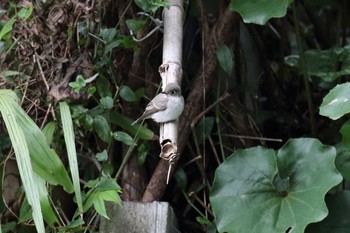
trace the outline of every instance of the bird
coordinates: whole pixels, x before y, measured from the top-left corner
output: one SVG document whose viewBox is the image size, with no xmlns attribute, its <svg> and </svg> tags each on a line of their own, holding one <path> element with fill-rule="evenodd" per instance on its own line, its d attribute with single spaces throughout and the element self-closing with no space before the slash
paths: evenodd
<svg viewBox="0 0 350 233">
<path fill-rule="evenodd" d="M 134 125 L 142 120 L 151 118 L 158 123 L 164 123 L 176 120 L 181 114 L 184 108 L 184 99 L 181 93 L 181 89 L 179 85 L 175 83 L 169 83 L 162 92 L 157 95 L 149 102 L 144 111 L 142 115 L 136 120 L 131 124 Z"/>
</svg>

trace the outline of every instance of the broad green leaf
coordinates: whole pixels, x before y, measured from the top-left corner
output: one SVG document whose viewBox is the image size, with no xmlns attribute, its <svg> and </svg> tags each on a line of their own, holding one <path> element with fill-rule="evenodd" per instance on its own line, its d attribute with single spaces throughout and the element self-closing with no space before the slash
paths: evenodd
<svg viewBox="0 0 350 233">
<path fill-rule="evenodd" d="M 110 143 L 111 139 L 111 134 L 110 127 L 106 119 L 102 116 L 99 115 L 94 117 L 94 127 L 98 136 L 100 137 L 100 139 L 107 143 Z"/>
<path fill-rule="evenodd" d="M 323 221 L 314 224 L 310 224 L 306 229 L 305 233 L 332 233 L 330 232 L 339 233 L 350 233 L 350 223 L 349 219 L 350 205 L 350 191 L 346 190 L 345 191 L 341 191 L 331 195 L 327 196 L 326 199 L 327 206 L 329 210 L 329 214 Z"/>
<path fill-rule="evenodd" d="M 289 0 L 231 0 L 230 7 L 231 10 L 236 11 L 241 15 L 245 23 L 265 24 L 269 19 L 274 18 L 279 18 L 285 16 L 287 11 L 288 6 L 291 1 Z"/>
<path fill-rule="evenodd" d="M 332 89 L 330 91 L 323 99 L 323 101 L 320 107 L 320 115 L 326 116 L 333 120 L 337 120 L 338 119 L 344 115 L 350 112 L 350 82 L 340 84 L 336 86 Z"/>
<path fill-rule="evenodd" d="M 116 190 L 120 191 L 121 189 L 121 188 L 116 182 L 114 179 L 106 177 L 101 177 L 98 182 L 96 188 L 96 190 L 100 191 L 111 190 Z"/>
<path fill-rule="evenodd" d="M 110 118 L 111 116 L 111 122 L 121 127 L 125 130 L 129 132 L 130 134 L 135 135 L 137 134 L 138 138 L 145 140 L 150 140 L 154 139 L 154 132 L 145 127 L 140 125 L 140 124 L 131 125 L 131 124 L 133 121 L 129 118 L 128 118 L 121 114 L 116 112 L 111 112 Z"/>
<path fill-rule="evenodd" d="M 103 108 L 109 110 L 113 108 L 114 104 L 114 102 L 113 98 L 112 98 L 108 96 L 104 97 L 103 96 L 100 100 L 100 103 L 102 107 Z"/>
<path fill-rule="evenodd" d="M 227 45 L 223 44 L 224 45 L 219 46 L 216 51 L 216 55 L 219 62 L 220 67 L 225 71 L 226 75 L 230 77 L 232 75 L 233 69 L 233 57 L 230 49 Z"/>
<path fill-rule="evenodd" d="M 348 121 L 344 123 L 340 130 L 340 132 L 342 135 L 342 141 L 335 146 L 337 151 L 337 157 L 335 163 L 337 168 L 341 173 L 346 180 L 350 181 L 350 120 L 348 120 Z"/>
<path fill-rule="evenodd" d="M 33 170 L 28 147 L 24 134 L 20 126 L 17 121 L 16 116 L 15 107 L 17 97 L 7 90 L 3 90 L 0 94 L 0 110 L 13 146 L 20 175 L 28 201 L 32 208 L 33 212 L 33 218 L 37 232 L 41 233 L 45 233 L 45 228 L 42 214 L 41 209 L 39 197 L 38 186 L 34 178 L 34 172 Z"/>
<path fill-rule="evenodd" d="M 334 166 L 336 152 L 333 147 L 323 145 L 316 139 L 301 138 L 289 140 L 277 153 L 273 150 L 260 147 L 238 150 L 224 161 L 216 170 L 214 182 L 210 195 L 210 199 L 216 218 L 217 227 L 220 232 L 249 233 L 277 233 L 286 232 L 303 233 L 306 226 L 310 223 L 320 221 L 326 217 L 328 212 L 324 199 L 327 192 L 343 179 Z"/>
<path fill-rule="evenodd" d="M 326 50 L 308 50 L 304 52 L 305 57 L 305 61 L 308 75 L 318 77 L 322 79 L 327 82 L 331 82 L 342 76 L 350 74 L 350 45 L 343 47 L 336 47 Z M 295 67 L 301 70 L 300 65 L 300 61 L 299 56 L 295 55 L 292 55 L 285 57 L 285 63 L 291 67 Z"/>
<path fill-rule="evenodd" d="M 50 148 L 47 143 L 45 136 L 39 128 L 33 121 L 17 103 L 17 102 L 9 100 L 8 98 L 17 98 L 15 92 L 8 90 L 0 90 L 0 97 L 6 98 L 7 102 L 11 105 L 15 115 L 18 123 L 24 134 L 27 143 L 31 158 L 34 171 L 51 184 L 54 185 L 60 184 L 68 192 L 73 192 L 73 187 L 71 181 L 65 168 L 62 162 L 59 158 L 55 151 Z"/>
<path fill-rule="evenodd" d="M 121 205 L 121 199 L 120 199 L 118 191 L 114 190 L 108 190 L 100 192 L 99 196 L 105 201 L 111 201 L 116 203 L 117 204 Z"/>
<path fill-rule="evenodd" d="M 115 140 L 120 141 L 127 145 L 131 145 L 134 144 L 134 141 L 132 137 L 126 133 L 121 131 L 117 131 L 113 133 L 113 136 Z"/>
<path fill-rule="evenodd" d="M 350 150 L 350 120 L 349 120 L 345 122 L 342 126 L 340 130 L 340 132 L 342 136 L 342 141 L 344 145 L 345 145 L 349 152 Z"/>
<path fill-rule="evenodd" d="M 104 200 L 98 195 L 96 195 L 93 201 L 93 204 L 96 211 L 99 215 L 105 217 L 103 218 L 109 219 L 109 217 L 107 215 L 104 203 Z"/>
<path fill-rule="evenodd" d="M 197 139 L 199 144 L 203 143 L 210 134 L 212 130 L 214 123 L 214 117 L 206 117 L 202 118 L 196 127 L 196 131 L 195 129 Z"/>
<path fill-rule="evenodd" d="M 335 146 L 337 152 L 337 156 L 335 162 L 336 167 L 342 175 L 345 180 L 350 181 L 350 153 L 349 151 L 343 142 L 341 142 L 336 145 Z"/>
<path fill-rule="evenodd" d="M 129 86 L 122 85 L 119 90 L 119 94 L 122 99 L 129 102 L 135 102 L 139 100 L 133 91 Z"/>
<path fill-rule="evenodd" d="M 72 118 L 68 104 L 65 102 L 60 102 L 59 104 L 62 124 L 65 142 L 68 156 L 69 164 L 70 169 L 73 183 L 75 196 L 79 211 L 82 215 L 83 211 L 83 207 L 80 186 L 80 180 L 78 164 L 77 156 L 76 152 L 75 139 Z"/>
</svg>

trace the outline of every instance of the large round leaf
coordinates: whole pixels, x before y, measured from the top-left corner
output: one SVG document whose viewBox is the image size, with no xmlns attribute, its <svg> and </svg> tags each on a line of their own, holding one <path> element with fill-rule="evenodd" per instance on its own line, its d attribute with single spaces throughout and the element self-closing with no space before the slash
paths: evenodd
<svg viewBox="0 0 350 233">
<path fill-rule="evenodd" d="M 268 20 L 272 18 L 281 17 L 285 16 L 288 6 L 291 1 L 289 0 L 231 0 L 230 6 L 232 10 L 237 11 L 242 17 L 244 22 L 246 23 L 265 24 Z"/>
<path fill-rule="evenodd" d="M 342 178 L 336 169 L 334 163 L 336 152 L 333 147 L 324 145 L 315 139 L 302 138 L 289 140 L 276 154 L 274 150 L 258 147 L 237 151 L 220 165 L 216 172 L 210 198 L 219 232 L 249 233 L 278 233 L 285 232 L 302 233 L 309 223 L 320 221 L 325 218 L 328 212 L 324 201 L 324 197 L 328 190 L 340 182 Z"/>
<path fill-rule="evenodd" d="M 337 233 L 350 233 L 350 223 L 349 219 L 350 205 L 350 191 L 341 191 L 333 195 L 327 196 L 326 200 L 327 206 L 329 210 L 329 214 L 323 221 L 314 224 L 310 224 L 306 229 L 305 233 L 328 233 L 332 232 Z"/>
<path fill-rule="evenodd" d="M 350 82 L 345 82 L 347 83 L 340 84 L 333 88 L 324 98 L 322 103 L 320 107 L 320 115 L 326 116 L 332 119 L 333 120 L 335 120 L 350 112 L 350 105 L 348 101 L 350 100 Z"/>
</svg>

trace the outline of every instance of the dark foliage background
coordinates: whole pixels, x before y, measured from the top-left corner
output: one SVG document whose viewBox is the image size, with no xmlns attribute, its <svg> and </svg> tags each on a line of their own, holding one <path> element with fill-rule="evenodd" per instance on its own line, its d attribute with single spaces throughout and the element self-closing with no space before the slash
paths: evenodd
<svg viewBox="0 0 350 233">
<path fill-rule="evenodd" d="M 171 203 L 178 217 L 182 232 L 209 232 L 206 221 L 213 221 L 213 215 L 208 198 L 215 170 L 224 159 L 238 148 L 244 148 L 260 145 L 279 149 L 288 138 L 316 136 L 325 144 L 336 144 L 340 139 L 339 128 L 346 119 L 332 121 L 318 114 L 318 109 L 326 93 L 338 83 L 348 81 L 348 74 L 330 82 L 304 72 L 303 67 L 295 63 L 295 56 L 309 49 L 323 50 L 346 46 L 349 40 L 349 5 L 346 0 L 324 1 L 306 0 L 292 2 L 285 17 L 269 20 L 264 26 L 244 23 L 239 15 L 228 10 L 229 1 L 190 1 L 186 3 L 184 29 L 182 90 L 187 103 L 185 113 L 180 119 L 180 141 L 181 154 L 175 173 L 166 189 L 153 190 L 157 199 Z M 162 33 L 158 30 L 141 42 L 136 42 L 131 38 L 128 27 L 128 19 L 143 19 L 144 25 L 134 36 L 144 38 L 157 25 L 144 15 L 137 14 L 142 10 L 132 1 L 83 1 L 74 0 L 65 2 L 57 1 L 33 1 L 33 12 L 29 20 L 16 20 L 10 35 L 0 40 L 0 87 L 14 89 L 21 98 L 21 105 L 41 127 L 58 118 L 57 103 L 61 100 L 68 100 L 73 114 L 82 183 L 98 177 L 102 171 L 116 177 L 123 189 L 122 200 L 145 201 L 147 185 L 159 163 L 159 146 L 156 138 L 158 126 L 152 122 L 147 122 L 147 127 L 155 133 L 148 133 L 147 140 L 139 139 L 124 168 L 118 172 L 129 147 L 120 141 L 113 140 L 109 143 L 101 139 L 101 129 L 92 122 L 96 116 L 102 116 L 106 119 L 110 132 L 125 131 L 130 134 L 128 123 L 120 123 L 120 118 L 137 119 L 147 102 L 156 94 L 160 81 L 157 69 L 161 63 L 162 45 Z M 0 128 L 0 145 L 2 158 L 4 201 L 1 211 L 1 224 L 14 222 L 18 231 L 23 232 L 28 229 L 17 221 L 24 193 L 16 191 L 21 187 L 6 131 L 2 124 Z M 22 6 L 31 2 L 0 1 L 2 27 Z M 64 213 L 68 218 L 73 215 L 71 195 L 56 195 L 59 190 L 53 189 L 54 200 L 60 213 Z M 232 56 L 233 68 L 232 73 L 226 73 L 218 61 L 219 56 L 217 49 L 224 44 Z M 98 77 L 77 93 L 69 86 L 80 75 L 87 79 L 97 73 Z M 57 150 L 63 161 L 67 162 L 61 132 L 57 130 L 52 147 Z M 101 98 L 108 96 L 113 99 L 113 107 L 101 109 Z M 108 159 L 101 162 L 94 156 L 105 149 L 108 153 Z M 154 18 L 162 18 L 161 9 L 152 14 Z M 7 70 L 18 71 L 18 75 L 4 75 Z M 335 58 L 336 69 L 341 70 L 343 65 Z M 90 95 L 88 87 L 96 87 L 96 92 Z M 319 60 L 313 59 L 308 65 L 318 65 Z M 98 220 L 90 228 L 97 229 Z M 187 98 L 199 98 L 197 103 Z M 119 113 L 118 117 L 110 112 Z"/>
</svg>

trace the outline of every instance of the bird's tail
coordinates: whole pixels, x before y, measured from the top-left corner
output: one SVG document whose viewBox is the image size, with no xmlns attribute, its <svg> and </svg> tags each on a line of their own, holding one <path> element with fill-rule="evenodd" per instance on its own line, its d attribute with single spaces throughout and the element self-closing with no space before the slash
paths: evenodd
<svg viewBox="0 0 350 233">
<path fill-rule="evenodd" d="M 135 125 L 137 123 L 141 120 L 141 117 L 137 119 L 130 125 Z"/>
</svg>

